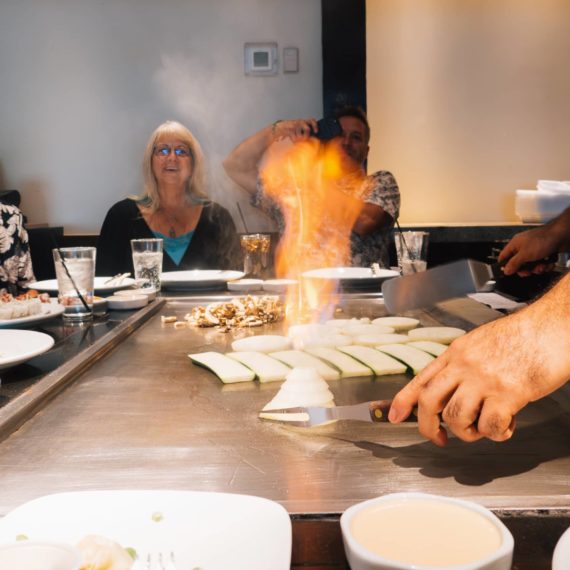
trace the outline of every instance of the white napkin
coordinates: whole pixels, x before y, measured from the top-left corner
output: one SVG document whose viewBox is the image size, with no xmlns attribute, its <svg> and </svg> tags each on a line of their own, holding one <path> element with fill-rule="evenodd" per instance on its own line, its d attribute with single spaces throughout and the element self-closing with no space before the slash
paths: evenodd
<svg viewBox="0 0 570 570">
<path fill-rule="evenodd" d="M 570 182 L 568 181 L 539 180 L 538 179 L 537 186 L 537 190 L 541 192 L 543 191 L 550 192 L 570 192 Z"/>
<path fill-rule="evenodd" d="M 529 223 L 544 223 L 555 217 L 568 207 L 570 207 L 570 191 L 566 192 L 561 191 L 557 192 L 544 190 L 540 191 L 534 190 L 516 190 L 515 208 L 515 212 L 522 222 Z"/>
</svg>

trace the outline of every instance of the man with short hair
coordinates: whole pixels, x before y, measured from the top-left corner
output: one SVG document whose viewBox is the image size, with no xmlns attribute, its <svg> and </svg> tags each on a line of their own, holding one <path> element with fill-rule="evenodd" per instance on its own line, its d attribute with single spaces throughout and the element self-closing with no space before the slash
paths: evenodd
<svg viewBox="0 0 570 570">
<path fill-rule="evenodd" d="M 396 180 L 390 172 L 382 170 L 366 176 L 365 165 L 369 149 L 370 129 L 365 113 L 357 107 L 344 107 L 334 114 L 342 132 L 331 141 L 339 146 L 343 172 L 362 175 L 363 181 L 359 185 L 355 196 L 361 203 L 360 212 L 351 231 L 351 265 L 356 266 L 369 266 L 375 262 L 384 267 L 389 267 L 388 247 L 393 226 L 399 214 L 400 194 Z M 278 121 L 265 127 L 240 143 L 224 161 L 224 167 L 230 178 L 252 196 L 251 203 L 269 215 L 277 224 L 280 235 L 284 234 L 285 224 L 282 209 L 276 201 L 267 195 L 259 176 L 260 165 L 266 151 L 274 142 L 289 138 L 294 143 L 308 140 L 311 135 L 318 135 L 318 126 L 315 118 Z"/>
</svg>

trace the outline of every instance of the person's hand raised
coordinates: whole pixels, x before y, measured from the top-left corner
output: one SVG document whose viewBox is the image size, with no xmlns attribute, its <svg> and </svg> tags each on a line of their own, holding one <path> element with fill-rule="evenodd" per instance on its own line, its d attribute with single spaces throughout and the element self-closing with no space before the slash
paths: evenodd
<svg viewBox="0 0 570 570">
<path fill-rule="evenodd" d="M 295 142 L 306 140 L 310 137 L 312 133 L 317 133 L 318 128 L 316 119 L 310 118 L 308 119 L 304 119 L 284 120 L 274 123 L 273 128 L 273 139 L 278 140 L 288 138 Z"/>
</svg>

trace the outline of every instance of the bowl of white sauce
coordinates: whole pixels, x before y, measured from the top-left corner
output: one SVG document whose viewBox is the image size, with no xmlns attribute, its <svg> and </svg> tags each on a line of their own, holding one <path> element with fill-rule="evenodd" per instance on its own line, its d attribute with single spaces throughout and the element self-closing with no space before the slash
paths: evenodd
<svg viewBox="0 0 570 570">
<path fill-rule="evenodd" d="M 514 540 L 508 529 L 491 511 L 476 503 L 449 497 L 420 493 L 394 493 L 359 503 L 347 509 L 340 518 L 344 547 L 351 570 L 511 570 Z"/>
</svg>

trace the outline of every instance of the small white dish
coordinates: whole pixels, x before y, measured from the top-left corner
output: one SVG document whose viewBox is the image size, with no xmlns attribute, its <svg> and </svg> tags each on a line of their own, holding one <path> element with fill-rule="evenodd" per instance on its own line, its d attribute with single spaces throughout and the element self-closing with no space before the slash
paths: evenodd
<svg viewBox="0 0 570 570">
<path fill-rule="evenodd" d="M 96 316 L 102 316 L 106 314 L 108 306 L 106 298 L 95 296 L 93 298 L 93 314 Z"/>
<path fill-rule="evenodd" d="M 241 292 L 257 291 L 262 289 L 263 284 L 263 280 L 257 279 L 238 279 L 240 280 L 232 281 L 227 283 L 228 290 L 232 291 Z"/>
<path fill-rule="evenodd" d="M 552 570 L 568 570 L 570 567 L 570 526 L 563 534 L 558 541 L 553 554 L 552 566 Z"/>
<path fill-rule="evenodd" d="M 79 570 L 82 565 L 82 557 L 80 551 L 76 548 L 67 544 L 55 542 L 26 541 L 28 540 L 0 546 L 0 568 L 15 570 Z"/>
<path fill-rule="evenodd" d="M 132 289 L 116 291 L 113 296 L 130 297 L 134 295 L 144 295 L 148 298 L 148 302 L 155 300 L 157 294 L 156 289 L 152 288 L 146 289 Z"/>
<path fill-rule="evenodd" d="M 22 363 L 49 350 L 54 344 L 54 339 L 47 334 L 34 331 L 12 329 L 10 330 L 0 330 L 0 370 Z"/>
<path fill-rule="evenodd" d="M 106 299 L 109 309 L 116 310 L 131 310 L 140 308 L 146 306 L 148 303 L 148 298 L 146 295 L 132 294 L 129 296 L 122 296 L 114 295 Z"/>
<path fill-rule="evenodd" d="M 289 288 L 298 284 L 298 280 L 288 279 L 271 279 L 263 282 L 263 290 L 270 292 L 286 292 Z"/>
<path fill-rule="evenodd" d="M 514 540 L 506 526 L 488 509 L 474 502 L 431 494 L 410 492 L 389 494 L 353 505 L 343 513 L 340 520 L 346 556 L 352 570 L 435 570 L 439 568 L 447 570 L 511 570 Z M 390 558 L 372 550 L 390 551 Z M 479 552 L 467 551 L 474 544 Z"/>
</svg>

